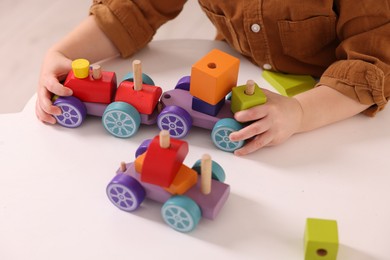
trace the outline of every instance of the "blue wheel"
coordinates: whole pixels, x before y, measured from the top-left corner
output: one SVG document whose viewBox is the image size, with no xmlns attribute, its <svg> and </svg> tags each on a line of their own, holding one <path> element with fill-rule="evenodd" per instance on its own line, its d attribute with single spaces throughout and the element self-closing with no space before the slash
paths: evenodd
<svg viewBox="0 0 390 260">
<path fill-rule="evenodd" d="M 230 133 L 237 131 L 241 129 L 242 129 L 242 125 L 235 120 L 231 118 L 223 118 L 225 119 L 220 119 L 214 126 L 211 135 L 214 144 L 220 149 L 224 151 L 231 152 L 232 152 L 241 147 L 244 145 L 244 141 L 232 142 L 229 138 Z"/>
<path fill-rule="evenodd" d="M 139 112 L 131 105 L 127 103 L 123 102 L 112 102 L 106 109 L 104 113 L 102 118 L 102 122 L 106 130 L 111 134 L 117 137 L 123 138 L 127 138 L 133 136 L 137 132 L 141 122 L 141 118 Z"/>
<path fill-rule="evenodd" d="M 224 182 L 226 178 L 226 177 L 225 173 L 223 169 L 217 162 L 213 161 L 212 162 L 212 179 L 216 180 L 220 182 Z M 193 166 L 192 165 L 192 169 L 196 171 L 199 174 L 201 174 L 201 160 L 197 160 Z"/>
<path fill-rule="evenodd" d="M 142 80 L 143 84 L 151 85 L 154 86 L 155 84 L 153 80 L 147 75 L 143 73 L 142 74 Z M 123 81 L 129 81 L 133 82 L 134 78 L 134 76 L 132 72 L 128 72 L 130 73 L 127 73 L 123 79 Z"/>
<path fill-rule="evenodd" d="M 53 104 L 54 105 L 60 108 L 62 112 L 61 115 L 55 115 L 57 123 L 65 127 L 71 128 L 75 128 L 81 125 L 85 118 L 87 113 L 86 107 L 84 103 L 77 98 L 72 96 L 66 97 L 60 97 L 55 100 Z"/>
<path fill-rule="evenodd" d="M 177 106 L 166 106 L 161 112 L 158 116 L 157 121 L 158 126 L 160 130 L 168 130 L 171 137 L 180 139 L 186 136 L 192 126 L 192 118 L 188 112 L 182 108 Z"/>
<path fill-rule="evenodd" d="M 128 175 L 124 174 L 117 174 L 113 179 L 108 185 L 106 189 L 106 192 L 109 199 L 115 206 L 122 210 L 129 212 L 136 210 L 140 205 L 145 198 L 146 197 L 146 193 L 144 189 L 140 183 L 134 178 Z"/>
<path fill-rule="evenodd" d="M 201 211 L 199 207 L 193 200 L 188 197 L 184 196 L 173 196 L 165 202 L 161 210 L 162 217 L 167 224 L 174 229 L 181 232 L 189 232 L 196 228 L 198 224 L 201 217 Z"/>
<path fill-rule="evenodd" d="M 191 77 L 189 76 L 185 76 L 180 79 L 179 80 L 175 87 L 175 89 L 180 89 L 188 91 L 190 90 L 190 81 Z"/>
</svg>

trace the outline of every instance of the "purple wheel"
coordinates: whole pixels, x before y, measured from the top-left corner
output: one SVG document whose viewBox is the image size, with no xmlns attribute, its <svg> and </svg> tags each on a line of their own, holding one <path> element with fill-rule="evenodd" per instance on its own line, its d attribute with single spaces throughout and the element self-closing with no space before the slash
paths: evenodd
<svg viewBox="0 0 390 260">
<path fill-rule="evenodd" d="M 135 156 L 136 158 L 144 153 L 148 149 L 150 142 L 151 144 L 152 139 L 146 139 L 146 141 L 145 139 L 137 149 L 135 153 Z"/>
<path fill-rule="evenodd" d="M 146 197 L 146 193 L 144 189 L 140 183 L 134 178 L 128 175 L 124 174 L 117 174 L 108 185 L 106 189 L 107 196 L 114 205 L 120 209 L 129 212 L 136 210 L 140 205 L 145 198 Z"/>
<path fill-rule="evenodd" d="M 158 127 L 162 130 L 168 130 L 171 136 L 171 137 L 180 139 L 186 136 L 190 129 L 192 125 L 192 119 L 190 115 L 187 111 L 180 107 L 176 106 L 166 106 L 161 112 L 158 116 L 157 121 Z"/>
<path fill-rule="evenodd" d="M 190 90 L 190 81 L 191 77 L 189 76 L 185 76 L 180 79 L 179 80 L 175 87 L 175 89 L 180 89 L 188 91 Z"/>
<path fill-rule="evenodd" d="M 75 128 L 81 125 L 85 118 L 87 113 L 86 107 L 84 103 L 77 98 L 72 96 L 66 97 L 59 97 L 55 100 L 53 104 L 61 109 L 62 113 L 63 114 L 54 116 L 59 124 L 65 127 L 71 128 Z"/>
</svg>

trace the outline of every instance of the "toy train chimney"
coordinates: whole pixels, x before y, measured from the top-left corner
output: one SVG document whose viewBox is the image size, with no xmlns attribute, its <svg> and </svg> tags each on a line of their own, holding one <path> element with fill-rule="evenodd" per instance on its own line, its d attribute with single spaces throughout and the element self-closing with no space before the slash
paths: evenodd
<svg viewBox="0 0 390 260">
<path fill-rule="evenodd" d="M 100 80 L 102 76 L 101 67 L 101 66 L 96 64 L 97 65 L 93 65 L 92 68 L 92 75 L 93 79 L 98 80 L 99 78 Z"/>
<path fill-rule="evenodd" d="M 201 159 L 201 192 L 206 195 L 210 193 L 211 191 L 212 168 L 212 163 L 211 156 L 207 154 L 204 154 Z"/>
<path fill-rule="evenodd" d="M 159 138 L 160 143 L 160 147 L 163 148 L 169 148 L 170 146 L 170 138 L 169 131 L 165 130 L 161 130 L 159 135 L 160 139 Z"/>
<path fill-rule="evenodd" d="M 90 64 L 88 60 L 84 59 L 77 59 L 73 61 L 71 65 L 72 66 L 72 70 L 75 77 L 81 79 L 87 78 L 89 75 L 89 68 Z"/>
<path fill-rule="evenodd" d="M 134 60 L 132 64 L 133 66 L 133 74 L 134 90 L 142 90 L 142 70 L 141 61 L 139 60 Z"/>
</svg>

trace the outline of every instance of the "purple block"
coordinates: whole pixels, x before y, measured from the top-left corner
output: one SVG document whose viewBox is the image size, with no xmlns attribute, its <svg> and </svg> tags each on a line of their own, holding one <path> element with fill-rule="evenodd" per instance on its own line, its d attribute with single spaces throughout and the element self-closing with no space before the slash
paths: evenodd
<svg viewBox="0 0 390 260">
<path fill-rule="evenodd" d="M 188 91 L 190 90 L 190 76 L 185 76 L 181 78 L 178 82 L 175 87 L 175 89 L 180 89 Z"/>
<path fill-rule="evenodd" d="M 214 105 L 212 105 L 198 98 L 194 97 L 193 96 L 192 103 L 192 109 L 211 116 L 216 116 L 225 103 L 225 98 L 224 98 L 216 104 Z"/>
</svg>

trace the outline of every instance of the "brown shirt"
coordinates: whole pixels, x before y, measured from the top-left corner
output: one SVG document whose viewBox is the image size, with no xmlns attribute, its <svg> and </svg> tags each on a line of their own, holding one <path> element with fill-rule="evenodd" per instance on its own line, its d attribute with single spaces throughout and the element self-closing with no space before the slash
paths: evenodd
<svg viewBox="0 0 390 260">
<path fill-rule="evenodd" d="M 217 30 L 219 39 L 224 39 L 235 49 L 261 67 L 287 73 L 308 74 L 321 78 L 319 83 L 333 88 L 361 103 L 372 105 L 365 113 L 372 116 L 384 108 L 390 96 L 390 0 L 318 0 L 314 1 L 292 0 L 199 0 L 200 5 Z M 94 14 L 100 27 L 113 42 L 123 57 L 129 56 L 146 45 L 152 38 L 156 31 L 162 24 L 178 15 L 187 1 L 182 0 L 95 0 L 90 10 Z"/>
</svg>

